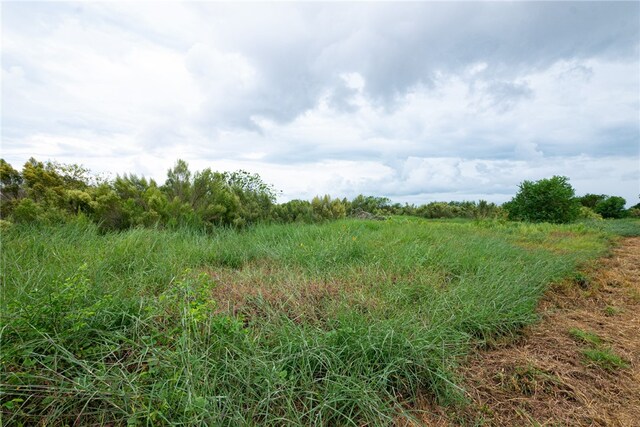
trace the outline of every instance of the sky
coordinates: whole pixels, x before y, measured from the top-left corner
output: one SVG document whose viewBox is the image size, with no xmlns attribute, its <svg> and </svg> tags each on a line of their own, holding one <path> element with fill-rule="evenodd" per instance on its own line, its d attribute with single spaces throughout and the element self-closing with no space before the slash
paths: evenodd
<svg viewBox="0 0 640 427">
<path fill-rule="evenodd" d="M 493 2 L 333 3 L 1 2 L 1 157 L 19 169 L 28 158 L 82 164 L 97 173 L 145 175 L 163 184 L 168 169 L 180 158 L 186 160 L 192 170 L 245 170 L 256 173 L 279 190 L 280 201 L 326 194 L 351 198 L 359 194 L 384 196 L 401 203 L 483 199 L 499 203 L 512 199 L 522 181 L 566 175 L 579 196 L 586 193 L 618 195 L 635 205 L 640 193 L 640 2 Z"/>
</svg>

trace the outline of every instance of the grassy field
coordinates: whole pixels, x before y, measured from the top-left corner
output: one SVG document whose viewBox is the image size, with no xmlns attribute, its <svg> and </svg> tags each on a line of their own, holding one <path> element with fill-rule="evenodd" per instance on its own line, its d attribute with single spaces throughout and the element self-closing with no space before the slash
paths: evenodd
<svg viewBox="0 0 640 427">
<path fill-rule="evenodd" d="M 411 403 L 421 393 L 444 405 L 465 400 L 454 369 L 471 348 L 516 334 L 523 326 L 535 320 L 535 305 L 549 283 L 578 276 L 576 268 L 605 253 L 617 236 L 640 234 L 639 221 L 604 221 L 563 226 L 489 222 L 430 221 L 398 216 L 385 221 L 344 220 L 321 225 L 264 225 L 240 232 L 222 229 L 214 234 L 145 229 L 101 235 L 93 225 L 81 222 L 57 227 L 13 227 L 2 232 L 1 407 L 4 426 L 39 422 L 44 424 L 177 425 L 388 425 L 411 414 Z"/>
</svg>

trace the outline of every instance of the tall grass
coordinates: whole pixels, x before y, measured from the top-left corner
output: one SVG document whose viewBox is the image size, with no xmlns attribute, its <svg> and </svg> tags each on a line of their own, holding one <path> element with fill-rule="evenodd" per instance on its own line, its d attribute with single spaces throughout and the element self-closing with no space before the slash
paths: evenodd
<svg viewBox="0 0 640 427">
<path fill-rule="evenodd" d="M 502 335 L 512 334 L 535 319 L 535 305 L 548 283 L 571 274 L 577 266 L 604 252 L 612 235 L 584 226 L 519 225 L 392 218 L 384 223 L 348 220 L 322 225 L 264 225 L 240 232 L 222 229 L 211 235 L 185 230 L 175 231 L 140 229 L 100 236 L 94 225 L 80 222 L 58 227 L 14 227 L 2 233 L 2 298 L 0 407 L 5 425 L 24 423 L 63 424 L 170 425 L 388 425 L 399 417 L 412 417 L 407 409 L 419 393 L 428 393 L 439 403 L 450 403 L 465 398 L 455 375 L 455 365 L 470 347 Z M 245 279 L 258 288 L 251 302 L 253 310 L 236 312 L 226 309 L 215 278 L 224 276 L 232 288 Z M 314 304 L 314 319 L 301 315 L 313 299 L 285 307 L 278 298 L 298 299 L 311 284 L 324 291 L 322 303 Z M 267 292 L 279 289 L 276 299 Z"/>
</svg>

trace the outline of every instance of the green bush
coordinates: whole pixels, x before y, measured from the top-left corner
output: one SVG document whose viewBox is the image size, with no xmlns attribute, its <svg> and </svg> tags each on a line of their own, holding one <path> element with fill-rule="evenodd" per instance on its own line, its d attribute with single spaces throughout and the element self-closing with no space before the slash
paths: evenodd
<svg viewBox="0 0 640 427">
<path fill-rule="evenodd" d="M 284 223 L 291 223 L 295 222 L 312 223 L 314 219 L 313 214 L 313 209 L 309 201 L 301 200 L 291 200 L 291 201 L 274 206 L 272 213 L 272 219 L 277 222 Z"/>
<path fill-rule="evenodd" d="M 314 220 L 320 222 L 326 220 L 331 220 L 344 218 L 346 214 L 346 208 L 340 199 L 333 199 L 328 195 L 321 197 L 317 196 L 312 199 L 311 204 Z"/>
<path fill-rule="evenodd" d="M 518 193 L 511 201 L 505 204 L 504 208 L 508 211 L 509 219 L 532 222 L 567 223 L 573 221 L 578 218 L 580 211 L 580 203 L 575 196 L 575 191 L 568 181 L 568 177 L 554 176 L 552 178 L 540 180 L 535 182 L 525 181 L 520 184 Z"/>
<path fill-rule="evenodd" d="M 25 198 L 19 201 L 13 210 L 13 220 L 17 223 L 26 223 L 35 222 L 42 218 L 43 208 L 36 202 L 29 198 Z"/>
<path fill-rule="evenodd" d="M 608 196 L 603 194 L 597 195 L 599 194 L 594 194 L 588 193 L 578 199 L 582 205 L 583 206 L 592 209 L 594 209 L 598 203 L 606 199 Z"/>
<path fill-rule="evenodd" d="M 625 217 L 627 213 L 625 209 L 626 200 L 624 198 L 616 196 L 613 196 L 605 198 L 597 203 L 594 210 L 604 218 L 621 218 Z"/>
<path fill-rule="evenodd" d="M 590 208 L 583 205 L 580 208 L 578 218 L 583 219 L 589 219 L 602 220 L 602 216 L 599 214 L 595 212 Z"/>
</svg>

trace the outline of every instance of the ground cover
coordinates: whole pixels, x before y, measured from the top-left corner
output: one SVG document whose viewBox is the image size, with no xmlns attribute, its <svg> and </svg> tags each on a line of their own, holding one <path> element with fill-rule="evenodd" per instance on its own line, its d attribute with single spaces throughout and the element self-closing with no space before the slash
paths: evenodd
<svg viewBox="0 0 640 427">
<path fill-rule="evenodd" d="M 189 425 L 387 425 L 400 419 L 418 419 L 416 399 L 426 396 L 438 405 L 462 402 L 466 397 L 456 366 L 471 349 L 514 336 L 537 318 L 535 307 L 549 284 L 574 276 L 578 268 L 607 252 L 614 238 L 609 225 L 561 225 L 462 221 L 433 221 L 397 216 L 384 221 L 345 220 L 319 225 L 260 225 L 241 232 L 221 229 L 214 233 L 141 229 L 101 235 L 94 225 L 80 221 L 57 227 L 12 227 L 2 232 L 2 369 L 0 405 L 4 422 L 134 425 L 180 424 Z M 633 232 L 637 222 L 622 227 Z"/>
<path fill-rule="evenodd" d="M 539 306 L 541 321 L 525 328 L 520 339 L 502 343 L 492 348 L 474 352 L 459 368 L 470 403 L 464 406 L 446 408 L 433 406 L 427 397 L 422 404 L 423 418 L 416 425 L 450 426 L 465 425 L 502 426 L 506 425 L 619 426 L 629 427 L 638 425 L 637 415 L 640 411 L 640 311 L 640 237 L 628 237 L 621 241 L 611 253 L 569 280 L 556 283 L 548 291 Z"/>
</svg>

